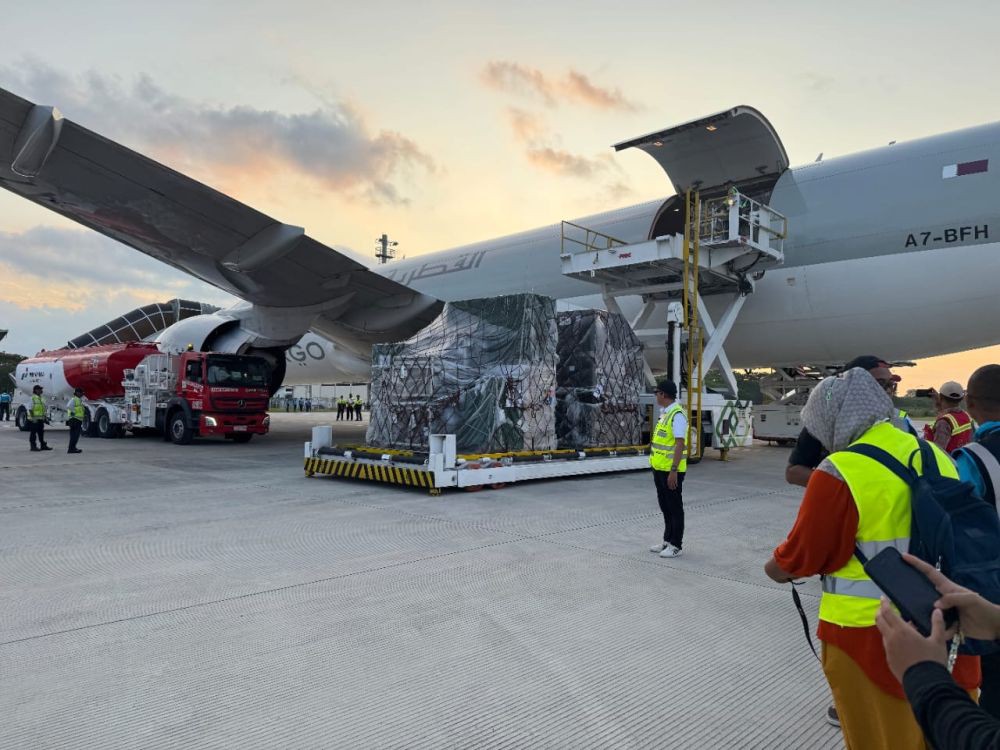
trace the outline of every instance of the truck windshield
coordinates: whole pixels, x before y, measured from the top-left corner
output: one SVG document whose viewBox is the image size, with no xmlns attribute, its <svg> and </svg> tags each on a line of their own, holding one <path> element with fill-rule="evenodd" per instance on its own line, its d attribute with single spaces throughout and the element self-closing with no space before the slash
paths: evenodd
<svg viewBox="0 0 1000 750">
<path fill-rule="evenodd" d="M 266 361 L 259 358 L 230 356 L 232 357 L 209 357 L 207 363 L 207 381 L 210 386 L 253 388 L 268 388 L 270 374 L 269 367 Z"/>
</svg>

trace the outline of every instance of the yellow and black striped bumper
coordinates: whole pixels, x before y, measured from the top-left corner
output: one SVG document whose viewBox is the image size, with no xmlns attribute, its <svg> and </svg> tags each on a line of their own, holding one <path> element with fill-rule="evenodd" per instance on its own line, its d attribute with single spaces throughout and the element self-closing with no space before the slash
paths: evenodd
<svg viewBox="0 0 1000 750">
<path fill-rule="evenodd" d="M 304 470 L 308 476 L 321 475 L 380 482 L 430 489 L 434 489 L 433 473 L 423 470 L 342 460 L 334 460 L 322 458 L 305 458 Z"/>
</svg>

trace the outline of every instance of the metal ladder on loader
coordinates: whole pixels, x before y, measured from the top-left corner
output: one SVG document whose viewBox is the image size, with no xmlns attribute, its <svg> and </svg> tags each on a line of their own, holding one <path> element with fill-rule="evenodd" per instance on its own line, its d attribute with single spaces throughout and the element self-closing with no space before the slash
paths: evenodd
<svg viewBox="0 0 1000 750">
<path fill-rule="evenodd" d="M 783 263 L 783 241 L 787 233 L 787 219 L 771 208 L 734 190 L 702 201 L 698 190 L 687 190 L 684 196 L 684 232 L 631 244 L 589 228 L 568 222 L 562 222 L 561 249 L 562 271 L 566 276 L 599 284 L 607 311 L 623 314 L 619 299 L 641 300 L 641 309 L 630 321 L 638 337 L 648 347 L 666 344 L 670 354 L 667 372 L 678 384 L 689 415 L 689 457 L 699 459 L 706 447 L 705 414 L 710 413 L 712 446 L 725 453 L 731 447 L 746 444 L 752 439 L 750 405 L 738 401 L 738 384 L 723 346 L 745 302 L 766 270 Z M 728 399 L 705 390 L 704 375 L 715 365 L 721 371 L 734 397 Z M 647 363 L 645 371 L 648 384 L 655 385 L 654 374 Z M 710 299 L 717 314 L 714 320 L 705 299 Z M 666 327 L 654 323 L 657 319 L 666 321 Z"/>
</svg>

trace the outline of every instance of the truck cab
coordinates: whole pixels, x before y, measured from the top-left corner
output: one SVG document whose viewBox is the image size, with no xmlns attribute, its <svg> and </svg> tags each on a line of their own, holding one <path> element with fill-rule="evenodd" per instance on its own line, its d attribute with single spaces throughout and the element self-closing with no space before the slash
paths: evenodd
<svg viewBox="0 0 1000 750">
<path fill-rule="evenodd" d="M 266 434 L 269 428 L 268 405 L 270 393 L 270 366 L 264 358 L 231 354 L 188 351 L 178 354 L 176 388 L 175 396 L 162 409 L 158 408 L 157 421 L 162 420 L 162 428 L 170 439 L 178 443 L 187 443 L 195 436 L 220 436 L 246 443 L 255 434 Z"/>
</svg>

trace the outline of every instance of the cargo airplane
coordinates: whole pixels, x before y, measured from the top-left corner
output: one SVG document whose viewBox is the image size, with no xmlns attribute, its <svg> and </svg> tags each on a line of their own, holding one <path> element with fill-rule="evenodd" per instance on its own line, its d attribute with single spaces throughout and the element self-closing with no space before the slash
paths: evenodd
<svg viewBox="0 0 1000 750">
<path fill-rule="evenodd" d="M 792 167 L 776 131 L 757 109 L 741 106 L 616 145 L 616 149 L 641 148 L 663 166 L 675 192 L 671 196 L 573 221 L 631 244 L 683 231 L 683 192 L 695 186 L 704 198 L 723 195 L 732 187 L 788 217 L 783 263 L 759 278 L 725 345 L 733 367 L 838 364 L 864 351 L 895 360 L 923 358 L 1000 343 L 1000 297 L 995 286 L 1000 264 L 1000 123 L 988 124 Z M 369 268 L 306 234 L 72 122 L 52 107 L 36 105 L 0 88 L 0 186 L 241 298 L 235 307 L 181 320 L 158 334 L 161 347 L 172 350 L 188 344 L 205 350 L 263 354 L 276 363 L 275 388 L 292 365 L 291 382 L 367 381 L 372 343 L 403 340 L 434 319 L 445 301 L 527 292 L 552 296 L 565 308 L 599 306 L 602 300 L 593 284 L 563 275 L 560 262 L 560 224 Z M 638 312 L 642 298 L 621 298 L 623 313 Z M 664 370 L 665 352 L 647 352 L 654 369 Z"/>
</svg>

